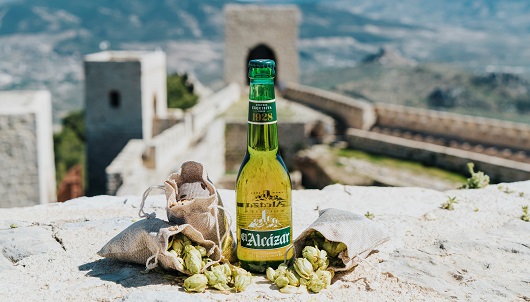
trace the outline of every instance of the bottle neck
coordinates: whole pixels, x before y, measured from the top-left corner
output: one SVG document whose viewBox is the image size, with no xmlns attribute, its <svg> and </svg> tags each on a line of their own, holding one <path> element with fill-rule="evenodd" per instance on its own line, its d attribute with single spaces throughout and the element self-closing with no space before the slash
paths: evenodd
<svg viewBox="0 0 530 302">
<path fill-rule="evenodd" d="M 250 154 L 258 152 L 265 152 L 270 151 L 275 154 L 278 149 L 278 139 L 276 117 L 276 109 L 274 83 L 273 78 L 250 78 L 248 129 L 247 138 L 247 149 Z"/>
</svg>

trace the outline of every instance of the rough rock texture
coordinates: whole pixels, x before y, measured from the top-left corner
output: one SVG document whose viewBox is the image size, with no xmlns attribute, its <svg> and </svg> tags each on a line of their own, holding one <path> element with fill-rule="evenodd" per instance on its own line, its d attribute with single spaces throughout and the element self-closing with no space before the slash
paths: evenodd
<svg viewBox="0 0 530 302">
<path fill-rule="evenodd" d="M 10 301 L 207 301 L 322 301 L 326 300 L 343 301 L 444 301 L 448 300 L 475 301 L 530 301 L 530 223 L 521 220 L 521 206 L 530 204 L 530 182 L 503 184 L 502 191 L 496 184 L 480 190 L 458 190 L 442 192 L 416 188 L 357 187 L 334 185 L 321 190 L 302 190 L 293 192 L 295 237 L 318 217 L 318 209 L 333 207 L 363 214 L 369 211 L 375 215 L 374 220 L 386 227 L 392 235 L 392 240 L 379 247 L 379 252 L 371 255 L 367 260 L 382 271 L 377 282 L 377 271 L 366 264 L 358 266 L 350 273 L 337 275 L 332 287 L 317 294 L 283 295 L 262 276 L 256 276 L 252 285 L 243 293 L 226 295 L 213 290 L 200 294 L 188 294 L 178 285 L 172 285 L 158 273 L 142 274 L 144 267 L 103 259 L 95 254 L 112 237 L 136 220 L 140 198 L 136 196 L 126 197 L 102 196 L 72 200 L 62 204 L 52 204 L 23 208 L 0 209 L 0 297 L 9 297 Z M 162 194 L 148 198 L 147 211 L 156 211 L 159 218 L 166 219 Z M 234 218 L 234 191 L 220 190 L 221 198 Z M 439 206 L 450 197 L 456 196 L 455 211 L 442 210 Z"/>
</svg>

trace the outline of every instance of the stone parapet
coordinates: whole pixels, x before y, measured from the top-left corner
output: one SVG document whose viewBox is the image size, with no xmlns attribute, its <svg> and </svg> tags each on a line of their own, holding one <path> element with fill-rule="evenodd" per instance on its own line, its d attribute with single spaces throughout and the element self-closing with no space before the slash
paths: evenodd
<svg viewBox="0 0 530 302">
<path fill-rule="evenodd" d="M 521 220 L 521 207 L 530 203 L 530 182 L 502 184 L 510 193 L 495 186 L 474 190 L 438 191 L 420 188 L 367 187 L 335 185 L 319 190 L 294 190 L 292 195 L 293 213 L 293 237 L 295 238 L 318 217 L 319 209 L 334 208 L 353 212 L 362 215 L 370 211 L 374 216 L 373 222 L 385 229 L 391 237 L 390 241 L 376 247 L 377 251 L 350 272 L 338 274 L 330 287 L 317 294 L 284 295 L 262 275 L 254 275 L 252 284 L 244 292 L 224 294 L 212 289 L 202 293 L 186 293 L 181 286 L 165 279 L 164 275 L 155 272 L 144 274 L 145 266 L 125 263 L 101 258 L 96 253 L 109 240 L 137 220 L 141 196 L 114 197 L 102 196 L 75 199 L 66 202 L 21 208 L 0 209 L 0 296 L 10 301 L 231 301 L 239 302 L 256 301 L 493 301 L 524 301 L 529 299 L 528 275 L 530 223 Z M 158 218 L 167 220 L 164 195 L 153 195 L 147 199 L 145 212 L 156 212 Z M 225 208 L 231 217 L 235 217 L 235 192 L 231 190 L 218 190 Z M 453 212 L 439 208 L 450 196 L 457 200 Z"/>
<path fill-rule="evenodd" d="M 317 109 L 338 119 L 339 124 L 338 126 L 344 129 L 349 128 L 368 130 L 376 123 L 376 113 L 373 105 L 366 101 L 350 97 L 324 90 L 292 83 L 288 83 L 282 93 L 283 97 L 289 100 L 300 103 L 309 107 Z"/>
<path fill-rule="evenodd" d="M 395 128 L 412 131 L 461 140 L 469 142 L 516 149 L 530 151 L 530 125 L 480 117 L 471 116 L 439 111 L 408 107 L 390 104 L 376 103 L 375 108 L 377 115 L 377 125 L 383 127 Z"/>
<path fill-rule="evenodd" d="M 107 183 L 107 190 L 106 194 L 111 195 L 116 195 L 122 186 L 123 188 L 130 187 L 134 187 L 139 184 L 141 185 L 145 183 L 145 166 L 143 158 L 146 151 L 146 146 L 143 140 L 138 139 L 134 139 L 129 141 L 125 147 L 105 170 L 107 177 L 106 181 Z"/>
<path fill-rule="evenodd" d="M 488 174 L 493 182 L 506 182 L 527 180 L 530 179 L 530 164 L 515 161 L 491 156 L 479 153 L 452 148 L 428 143 L 415 141 L 383 134 L 355 129 L 348 129 L 346 140 L 351 148 L 361 150 L 366 152 L 419 162 L 429 166 L 436 166 L 446 170 L 456 171 L 468 176 L 467 163 L 472 162 L 475 164 L 475 168 Z"/>
</svg>

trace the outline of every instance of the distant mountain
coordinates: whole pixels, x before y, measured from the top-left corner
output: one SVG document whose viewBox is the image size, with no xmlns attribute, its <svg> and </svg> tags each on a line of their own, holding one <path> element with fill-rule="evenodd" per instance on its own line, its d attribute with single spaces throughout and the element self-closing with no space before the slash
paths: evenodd
<svg viewBox="0 0 530 302">
<path fill-rule="evenodd" d="M 438 31 L 450 31 L 454 41 L 466 42 L 459 35 L 466 34 L 484 35 L 490 33 L 505 33 L 511 36 L 530 33 L 530 1 L 522 0 L 433 0 L 429 1 L 415 0 L 396 1 L 384 0 L 362 0 L 353 2 L 348 0 L 339 0 L 331 2 L 322 0 L 302 1 L 224 1 L 220 0 L 114 1 L 97 0 L 85 1 L 56 0 L 52 1 L 38 0 L 0 0 L 0 36 L 20 34 L 48 34 L 76 30 L 80 35 L 70 39 L 83 50 L 98 49 L 100 41 L 108 41 L 116 47 L 125 42 L 145 42 L 175 40 L 204 39 L 222 42 L 223 28 L 223 6 L 228 3 L 271 3 L 276 5 L 281 3 L 298 5 L 302 12 L 302 20 L 300 28 L 300 39 L 342 37 L 354 39 L 357 43 L 377 44 L 390 43 L 403 44 L 415 39 L 429 38 L 430 35 L 443 34 Z M 64 42 L 57 46 L 58 51 L 74 51 L 72 47 L 64 47 Z M 402 45 L 398 48 L 410 49 Z"/>
<path fill-rule="evenodd" d="M 445 64 L 405 64 L 399 59 L 398 64 L 394 60 L 386 64 L 379 60 L 382 56 L 373 55 L 367 58 L 366 62 L 353 67 L 324 71 L 318 75 L 314 75 L 305 79 L 305 84 L 337 92 L 355 97 L 361 97 L 373 102 L 389 103 L 407 106 L 447 111 L 507 120 L 530 124 L 530 81 L 517 75 L 504 73 L 474 74 L 456 66 Z"/>
<path fill-rule="evenodd" d="M 352 1 L 348 0 L 236 1 L 208 0 L 123 1 L 19 0 L 0 0 L 0 89 L 49 88 L 54 96 L 54 114 L 56 118 L 65 112 L 82 107 L 82 55 L 104 49 L 164 50 L 168 55 L 168 68 L 170 72 L 189 72 L 208 85 L 221 86 L 223 54 L 223 8 L 226 3 L 290 4 L 299 6 L 302 16 L 299 28 L 299 43 L 300 63 L 306 73 L 317 74 L 324 70 L 353 67 L 368 55 L 377 53 L 381 47 L 390 47 L 400 53 L 408 60 L 419 62 L 441 62 L 452 63 L 476 72 L 491 71 L 530 74 L 530 52 L 521 50 L 527 49 L 530 38 L 530 0 L 362 0 Z"/>
</svg>

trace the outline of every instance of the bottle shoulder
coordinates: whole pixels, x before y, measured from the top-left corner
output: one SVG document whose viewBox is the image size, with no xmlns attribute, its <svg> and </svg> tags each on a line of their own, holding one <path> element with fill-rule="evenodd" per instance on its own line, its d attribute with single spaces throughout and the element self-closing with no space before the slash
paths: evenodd
<svg viewBox="0 0 530 302">
<path fill-rule="evenodd" d="M 247 154 L 240 168 L 238 179 L 242 177 L 246 177 L 257 178 L 261 177 L 264 178 L 271 178 L 290 179 L 289 173 L 281 157 L 278 153 L 274 154 L 270 154 L 264 155 L 259 153 L 255 154 Z"/>
</svg>

